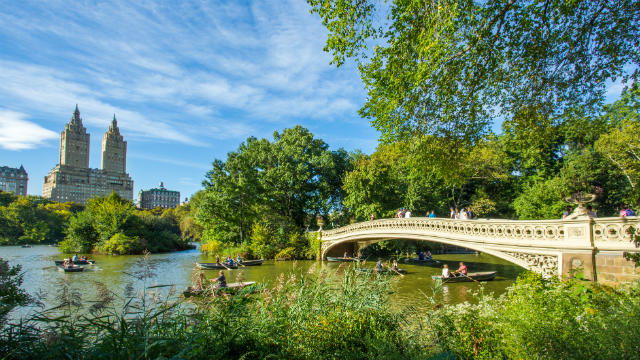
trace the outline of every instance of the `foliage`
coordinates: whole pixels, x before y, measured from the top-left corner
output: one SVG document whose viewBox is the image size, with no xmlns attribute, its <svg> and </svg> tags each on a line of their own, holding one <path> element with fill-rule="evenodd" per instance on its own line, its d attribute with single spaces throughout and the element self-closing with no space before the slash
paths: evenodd
<svg viewBox="0 0 640 360">
<path fill-rule="evenodd" d="M 128 236 L 123 233 L 116 233 L 108 240 L 101 245 L 98 249 L 102 253 L 119 255 L 117 254 L 134 254 L 139 253 L 143 250 L 140 245 L 141 245 L 139 239 L 136 237 L 132 237 Z"/>
<path fill-rule="evenodd" d="M 547 219 L 560 218 L 564 209 L 567 205 L 563 200 L 561 195 L 564 189 L 564 186 L 559 178 L 554 178 L 549 180 L 537 182 L 526 188 L 514 201 L 513 205 L 519 218 L 522 219 Z"/>
<path fill-rule="evenodd" d="M 163 252 L 179 250 L 189 248 L 188 241 L 194 237 L 183 238 L 178 217 L 173 210 L 153 211 L 141 211 L 134 208 L 132 203 L 121 198 L 114 192 L 107 197 L 96 197 L 88 200 L 86 209 L 78 213 L 70 219 L 66 238 L 60 245 L 59 250 L 65 253 L 87 253 L 95 251 L 111 254 L 139 254 L 146 250 L 152 252 Z"/>
<path fill-rule="evenodd" d="M 10 245 L 23 244 L 56 243 L 64 238 L 66 227 L 72 215 L 82 207 L 73 203 L 56 203 L 37 196 L 18 196 L 0 191 L 0 244 L 6 244 Z"/>
<path fill-rule="evenodd" d="M 636 86 L 624 94 L 621 100 L 609 107 L 607 116 L 612 123 L 613 127 L 610 132 L 601 136 L 596 143 L 596 149 L 606 157 L 616 167 L 621 171 L 631 187 L 632 191 L 627 201 L 640 206 L 640 192 L 639 188 L 640 184 L 640 86 Z"/>
<path fill-rule="evenodd" d="M 638 337 L 640 330 L 640 291 L 640 284 L 636 283 L 625 288 L 613 289 L 575 280 L 562 281 L 542 279 L 538 274 L 525 273 L 507 293 L 497 298 L 489 295 L 481 296 L 477 305 L 468 304 L 447 305 L 430 315 L 427 331 L 429 339 L 434 342 L 439 350 L 452 352 L 463 359 L 542 358 L 565 359 L 581 359 L 588 358 L 609 359 L 632 358 L 636 355 L 640 341 Z"/>
<path fill-rule="evenodd" d="M 575 108 L 593 108 L 603 99 L 605 86 L 608 80 L 636 78 L 625 66 L 640 63 L 640 45 L 634 40 L 640 36 L 638 1 L 631 0 L 594 4 L 587 2 L 563 1 L 439 1 L 435 2 L 407 1 L 386 2 L 351 0 L 308 0 L 313 12 L 320 16 L 329 33 L 324 51 L 332 52 L 334 64 L 341 65 L 348 59 L 355 59 L 369 95 L 360 113 L 370 119 L 386 140 L 407 139 L 415 135 L 431 134 L 444 138 L 456 138 L 471 144 L 485 133 L 492 115 L 499 114 L 510 120 L 532 110 L 546 118 L 559 122 Z"/>
<path fill-rule="evenodd" d="M 17 306 L 24 306 L 33 302 L 33 298 L 20 287 L 23 281 L 23 275 L 21 272 L 21 265 L 10 266 L 8 262 L 0 257 L 0 330 L 3 329 L 9 312 Z"/>
<path fill-rule="evenodd" d="M 218 160 L 214 161 L 212 170 L 208 172 L 204 182 L 205 188 L 199 204 L 196 219 L 203 229 L 202 237 L 205 242 L 217 241 L 228 246 L 250 244 L 253 255 L 270 257 L 287 246 L 289 234 L 300 234 L 305 227 L 311 225 L 309 220 L 317 215 L 341 210 L 343 193 L 341 176 L 351 167 L 351 156 L 343 150 L 330 151 L 326 143 L 301 126 L 297 126 L 273 134 L 273 140 L 249 138 L 233 152 L 228 153 L 226 161 Z M 267 223 L 269 236 L 252 234 L 257 222 Z"/>
</svg>

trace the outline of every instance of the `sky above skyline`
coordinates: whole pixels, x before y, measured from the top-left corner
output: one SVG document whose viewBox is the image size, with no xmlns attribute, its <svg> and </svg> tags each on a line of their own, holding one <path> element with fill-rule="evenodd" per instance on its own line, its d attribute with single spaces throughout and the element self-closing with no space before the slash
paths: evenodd
<svg viewBox="0 0 640 360">
<path fill-rule="evenodd" d="M 25 167 L 29 175 L 28 194 L 41 195 L 43 178 L 59 161 L 59 136 L 77 104 L 84 124 L 91 136 L 90 167 L 99 168 L 102 137 L 114 114 L 128 146 L 127 169 L 134 181 L 134 198 L 140 189 L 155 187 L 161 181 L 170 189 L 179 190 L 183 198 L 199 190 L 205 174 L 214 159 L 223 159 L 249 136 L 272 138 L 272 133 L 301 123 L 334 149 L 360 150 L 369 153 L 375 149 L 378 133 L 356 113 L 365 98 L 362 85 L 355 66 L 333 67 L 329 55 L 323 52 L 326 31 L 318 18 L 311 15 L 305 1 L 231 2 L 162 2 L 150 1 L 70 2 L 54 1 L 0 2 L 0 99 L 0 166 Z"/>
<path fill-rule="evenodd" d="M 378 133 L 356 113 L 364 101 L 365 92 L 355 66 L 348 64 L 338 69 L 329 64 L 331 57 L 322 50 L 327 34 L 318 17 L 311 14 L 305 1 L 147 1 L 50 1 L 0 1 L 0 127 L 0 166 L 25 167 L 29 175 L 28 194 L 41 195 L 43 178 L 59 161 L 59 136 L 77 103 L 85 126 L 91 135 L 90 166 L 99 169 L 102 137 L 115 113 L 121 133 L 128 143 L 127 170 L 134 181 L 134 199 L 139 190 L 156 187 L 161 180 L 167 188 L 180 191 L 182 199 L 196 192 L 214 159 L 223 159 L 249 136 L 272 138 L 273 132 L 301 124 L 336 150 L 341 147 L 371 153 L 377 145 Z M 609 85 L 607 100 L 612 101 L 620 95 L 622 84 Z M 500 130 L 497 120 L 493 130 Z"/>
</svg>

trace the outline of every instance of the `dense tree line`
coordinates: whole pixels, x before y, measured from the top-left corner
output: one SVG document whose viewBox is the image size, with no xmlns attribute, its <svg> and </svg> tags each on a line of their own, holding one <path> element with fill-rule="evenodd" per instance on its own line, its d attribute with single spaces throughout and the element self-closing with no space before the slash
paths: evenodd
<svg viewBox="0 0 640 360">
<path fill-rule="evenodd" d="M 55 243 L 64 239 L 66 228 L 70 218 L 76 213 L 81 210 L 82 206 L 71 202 L 63 203 L 58 203 L 36 196 L 19 196 L 9 193 L 0 191 L 0 245 Z"/>
<path fill-rule="evenodd" d="M 186 249 L 190 241 L 199 241 L 201 229 L 194 221 L 195 212 L 193 208 L 198 201 L 199 195 L 194 196 L 191 202 L 173 209 L 163 209 L 157 208 L 149 211 L 136 209 L 131 202 L 123 199 L 114 193 L 107 197 L 96 197 L 88 200 L 85 207 L 71 202 L 59 203 L 35 196 L 17 196 L 10 193 L 0 192 L 0 244 L 8 245 L 23 244 L 59 244 L 61 251 L 69 253 L 75 252 L 82 253 L 98 252 L 112 254 L 133 254 L 145 251 L 158 252 Z"/>
<path fill-rule="evenodd" d="M 622 204 L 638 205 L 638 183 L 640 171 L 640 117 L 640 89 L 632 86 L 617 102 L 603 107 L 599 113 L 591 115 L 578 114 L 561 123 L 553 124 L 535 118 L 525 125 L 504 121 L 502 135 L 489 134 L 466 148 L 451 151 L 451 158 L 447 159 L 446 150 L 432 148 L 438 139 L 429 139 L 424 142 L 398 142 L 380 145 L 372 155 L 358 158 L 355 169 L 344 178 L 345 204 L 359 220 L 366 220 L 372 213 L 377 217 L 389 217 L 400 207 L 410 208 L 417 215 L 425 216 L 426 212 L 433 209 L 441 216 L 447 216 L 449 207 L 469 207 L 479 216 L 525 219 L 547 219 L 560 217 L 566 204 L 565 197 L 574 192 L 581 191 L 592 192 L 602 190 L 593 204 L 600 216 L 615 216 Z M 445 157 L 438 159 L 440 151 Z"/>
</svg>

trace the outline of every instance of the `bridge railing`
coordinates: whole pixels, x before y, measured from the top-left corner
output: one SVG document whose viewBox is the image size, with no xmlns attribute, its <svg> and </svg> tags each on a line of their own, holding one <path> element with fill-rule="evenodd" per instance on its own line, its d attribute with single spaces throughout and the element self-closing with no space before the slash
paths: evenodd
<svg viewBox="0 0 640 360">
<path fill-rule="evenodd" d="M 396 228 L 398 232 L 431 233 L 438 233 L 468 237 L 482 238 L 560 242 L 566 240 L 565 232 L 571 225 L 584 224 L 590 227 L 594 241 L 601 242 L 629 242 L 631 229 L 634 228 L 640 232 L 640 218 L 636 217 L 621 218 L 617 217 L 609 218 L 591 219 L 587 218 L 568 220 L 513 220 L 491 219 L 455 220 L 457 219 L 416 217 L 417 218 L 382 219 L 357 223 L 330 230 L 322 231 L 322 241 L 329 241 L 336 240 L 355 233 L 374 233 L 379 232 L 384 233 L 393 232 Z"/>
</svg>

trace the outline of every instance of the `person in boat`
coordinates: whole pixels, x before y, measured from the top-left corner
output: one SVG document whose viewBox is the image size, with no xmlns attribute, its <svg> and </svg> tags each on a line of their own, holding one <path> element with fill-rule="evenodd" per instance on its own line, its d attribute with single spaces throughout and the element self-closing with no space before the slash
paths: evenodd
<svg viewBox="0 0 640 360">
<path fill-rule="evenodd" d="M 345 251 L 343 255 L 344 260 L 345 259 L 348 258 L 348 252 Z"/>
<path fill-rule="evenodd" d="M 236 263 L 239 264 L 242 262 L 242 259 L 239 253 L 236 258 Z"/>
<path fill-rule="evenodd" d="M 69 258 L 65 258 L 63 263 L 63 267 L 65 268 L 69 268 L 73 267 L 73 263 Z"/>
<path fill-rule="evenodd" d="M 418 254 L 418 259 L 420 260 L 424 260 L 424 252 L 420 251 Z"/>
<path fill-rule="evenodd" d="M 468 271 L 467 270 L 467 266 L 463 263 L 465 262 L 461 262 L 459 263 L 459 267 L 455 272 L 456 276 L 467 276 Z"/>
<path fill-rule="evenodd" d="M 88 261 L 88 260 L 87 256 L 81 256 L 80 259 L 82 261 Z"/>
<path fill-rule="evenodd" d="M 230 257 L 232 256 L 228 256 L 227 261 L 227 262 L 229 266 L 234 266 L 234 262 L 232 258 Z"/>
<path fill-rule="evenodd" d="M 396 259 L 394 259 L 392 265 L 392 269 L 396 271 L 397 273 L 398 269 L 398 264 Z"/>
<path fill-rule="evenodd" d="M 426 251 L 428 252 L 425 255 L 425 259 L 428 260 L 432 259 L 432 253 L 430 251 Z"/>
<path fill-rule="evenodd" d="M 216 254 L 216 264 L 220 264 L 220 258 L 218 254 Z"/>
<path fill-rule="evenodd" d="M 442 274 L 442 278 L 449 278 L 450 276 L 449 269 L 447 264 L 445 264 L 443 265 Z"/>
<path fill-rule="evenodd" d="M 76 253 L 72 258 L 71 262 L 72 261 L 73 262 L 77 262 L 78 260 L 78 256 Z"/>
<path fill-rule="evenodd" d="M 377 272 L 382 270 L 383 269 L 383 265 L 382 258 L 379 258 L 376 264 L 375 270 L 377 271 Z"/>
<path fill-rule="evenodd" d="M 221 269 L 219 272 L 219 276 L 214 280 L 218 283 L 215 285 L 219 288 L 225 288 L 227 287 L 226 280 L 224 273 Z"/>
</svg>

